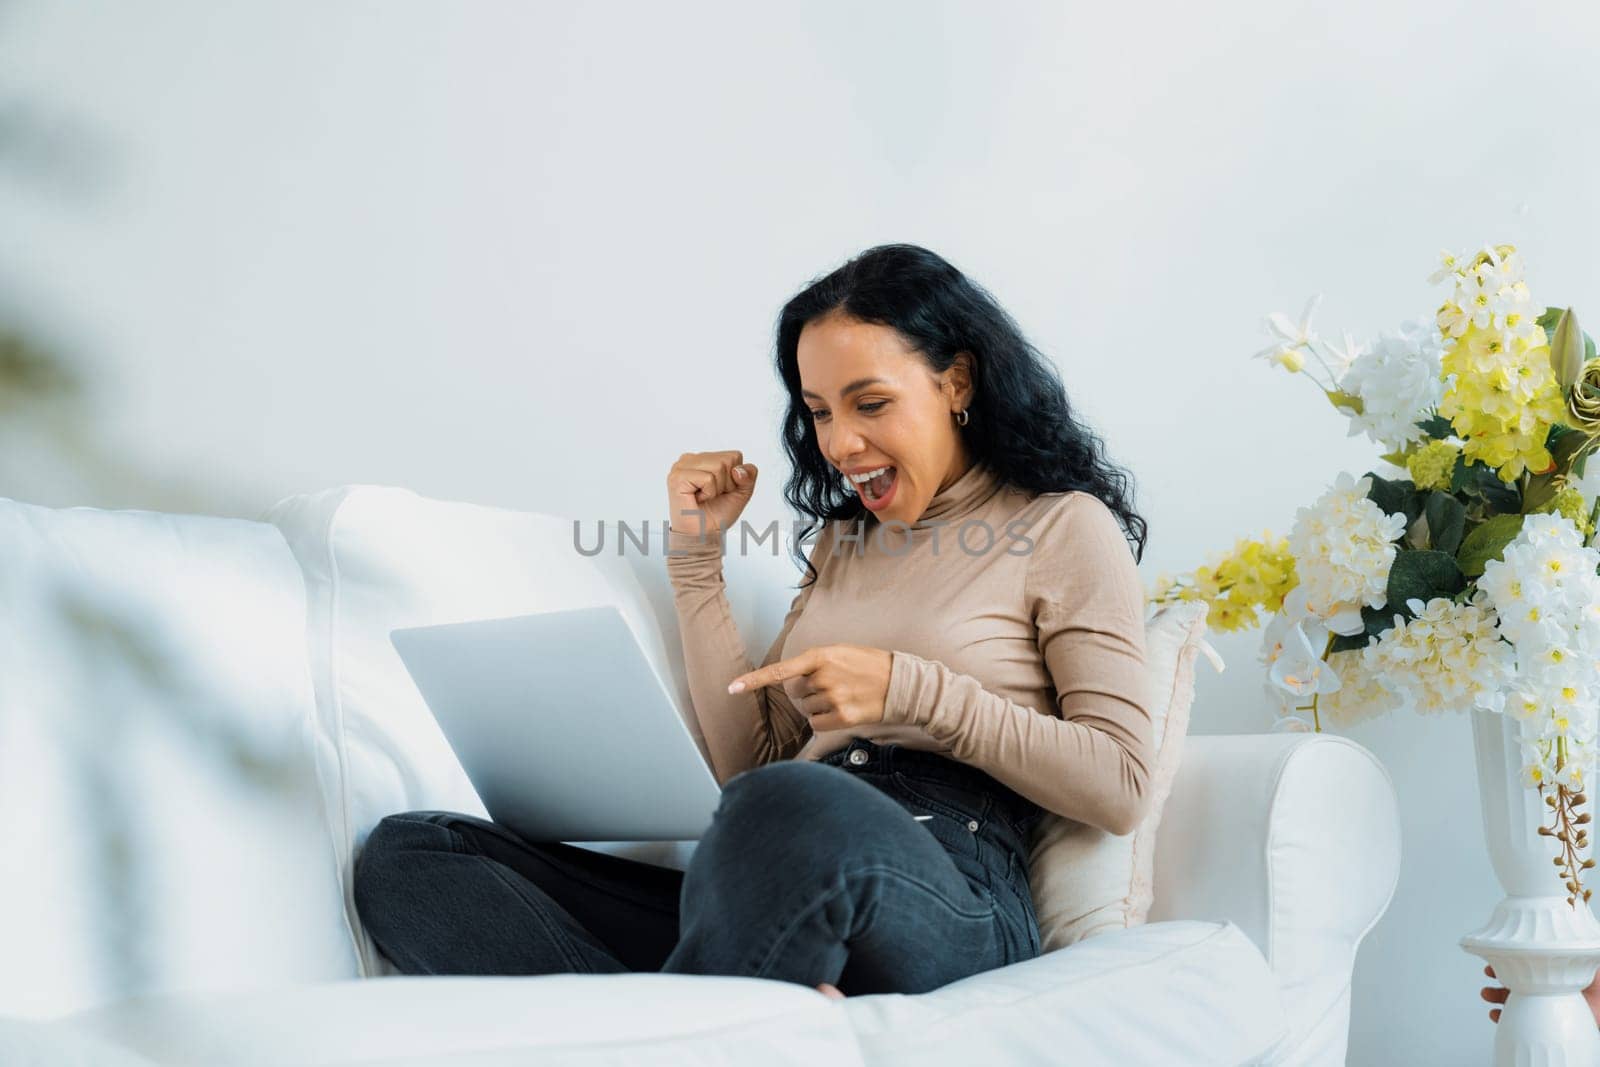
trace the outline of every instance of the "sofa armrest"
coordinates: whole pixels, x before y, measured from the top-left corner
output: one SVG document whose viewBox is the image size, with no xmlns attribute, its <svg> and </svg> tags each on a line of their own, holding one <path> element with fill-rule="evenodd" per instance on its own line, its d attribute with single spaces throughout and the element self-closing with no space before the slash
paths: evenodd
<svg viewBox="0 0 1600 1067">
<path fill-rule="evenodd" d="M 1289 1013 L 1290 1046 L 1337 1046 L 1340 1063 L 1348 1030 L 1349 986 L 1357 947 L 1387 908 L 1397 884 L 1400 865 L 1400 824 L 1396 795 L 1388 772 L 1368 750 L 1349 739 L 1321 733 L 1190 736 L 1157 834 L 1151 920 L 1198 919 L 1234 922 L 1257 944 L 1277 978 Z"/>
</svg>

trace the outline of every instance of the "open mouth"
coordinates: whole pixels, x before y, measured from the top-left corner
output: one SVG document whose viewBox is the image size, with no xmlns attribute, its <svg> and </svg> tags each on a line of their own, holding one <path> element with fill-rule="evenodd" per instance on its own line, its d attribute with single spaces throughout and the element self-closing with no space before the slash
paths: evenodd
<svg viewBox="0 0 1600 1067">
<path fill-rule="evenodd" d="M 893 493 L 897 483 L 898 470 L 891 465 L 864 482 L 851 480 L 862 500 L 870 508 L 875 510 L 885 505 Z"/>
</svg>

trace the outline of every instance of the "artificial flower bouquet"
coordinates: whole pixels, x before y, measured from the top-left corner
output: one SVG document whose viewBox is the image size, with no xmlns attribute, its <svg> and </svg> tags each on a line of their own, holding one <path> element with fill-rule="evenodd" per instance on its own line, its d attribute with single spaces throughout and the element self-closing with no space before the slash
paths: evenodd
<svg viewBox="0 0 1600 1067">
<path fill-rule="evenodd" d="M 1586 782 L 1595 769 L 1600 670 L 1600 552 L 1593 545 L 1600 501 L 1591 509 L 1577 483 L 1600 437 L 1600 359 L 1572 310 L 1534 305 L 1516 248 L 1500 244 L 1464 258 L 1447 254 L 1429 282 L 1450 281 L 1454 289 L 1428 321 L 1409 322 L 1369 344 L 1325 342 L 1312 332 L 1313 296 L 1298 323 L 1276 313 L 1265 320 L 1274 341 L 1255 357 L 1314 381 L 1349 422 L 1349 436 L 1362 432 L 1381 447 L 1393 476 L 1340 474 L 1318 501 L 1297 511 L 1288 538 L 1247 539 L 1189 575 L 1159 577 L 1152 601 L 1205 600 L 1213 630 L 1242 630 L 1269 612 L 1260 655 L 1281 729 L 1321 730 L 1324 718 L 1343 725 L 1396 710 L 1429 714 L 1477 707 L 1517 718 L 1525 784 L 1543 794 L 1553 822 L 1538 832 L 1556 838 L 1569 904 L 1591 895 L 1578 876 L 1595 861 L 1576 857 L 1587 843 Z M 1309 369 L 1314 363 L 1328 376 L 1325 385 Z"/>
</svg>

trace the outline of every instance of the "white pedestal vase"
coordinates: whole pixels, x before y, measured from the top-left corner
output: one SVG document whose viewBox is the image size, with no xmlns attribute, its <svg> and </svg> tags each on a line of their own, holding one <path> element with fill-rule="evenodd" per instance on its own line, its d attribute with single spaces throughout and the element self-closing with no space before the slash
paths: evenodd
<svg viewBox="0 0 1600 1067">
<path fill-rule="evenodd" d="M 1538 834 L 1538 826 L 1552 824 L 1551 809 L 1538 791 L 1522 784 L 1519 723 L 1510 716 L 1476 709 L 1470 710 L 1486 845 L 1498 880 L 1506 894 L 1482 928 L 1460 939 L 1461 947 L 1491 963 L 1498 981 L 1510 991 L 1494 1036 L 1494 1067 L 1600 1067 L 1600 1031 L 1582 993 L 1600 965 L 1600 924 L 1582 897 L 1569 906 L 1562 871 L 1553 863 L 1562 845 L 1556 838 Z M 1579 876 L 1586 889 L 1600 886 L 1597 866 Z M 1580 861 L 1591 851 L 1580 849 Z"/>
</svg>

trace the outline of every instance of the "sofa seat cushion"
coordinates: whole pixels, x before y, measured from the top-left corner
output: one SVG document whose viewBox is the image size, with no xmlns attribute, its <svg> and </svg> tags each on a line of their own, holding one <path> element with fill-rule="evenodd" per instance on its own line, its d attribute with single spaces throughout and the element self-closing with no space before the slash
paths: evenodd
<svg viewBox="0 0 1600 1067">
<path fill-rule="evenodd" d="M 0 1016 L 0 1063 L 8 1067 L 161 1067 L 156 1062 L 116 1044 L 93 1036 L 72 1026 L 51 1020 L 34 1020 Z"/>
<path fill-rule="evenodd" d="M 321 983 L 241 995 L 151 997 L 66 1017 L 57 1024 L 77 1038 L 104 1041 L 168 1067 L 236 1067 L 353 1065 L 507 1067 L 615 1064 L 633 1066 L 700 1064 L 827 1064 L 838 1067 L 863 1064 L 840 1003 L 797 984 L 764 979 L 635 973 L 500 977 L 403 975 Z"/>
<path fill-rule="evenodd" d="M 1173 920 L 1111 932 L 1033 959 L 973 976 L 920 995 L 880 994 L 835 1001 L 795 984 L 747 978 L 650 974 L 505 977 L 399 976 L 322 983 L 248 993 L 146 996 L 57 1020 L 62 1044 L 96 1042 L 161 1065 L 236 1067 L 290 1063 L 305 1065 L 521 1065 L 810 1063 L 969 1067 L 973 1064 L 1069 1062 L 1078 1067 L 1179 1063 L 1193 1065 L 1270 1061 L 1286 1038 L 1281 999 L 1265 961 L 1242 931 L 1231 923 Z"/>
<path fill-rule="evenodd" d="M 1029 960 L 981 973 L 917 996 L 883 994 L 845 999 L 865 1061 L 877 1067 L 958 1067 L 994 1063 L 1063 1063 L 1078 1067 L 1126 1067 L 1131 1064 L 1237 1065 L 1266 1057 L 1286 1037 L 1279 991 L 1264 957 L 1244 933 L 1232 923 L 1175 920 L 1110 931 Z"/>
</svg>

